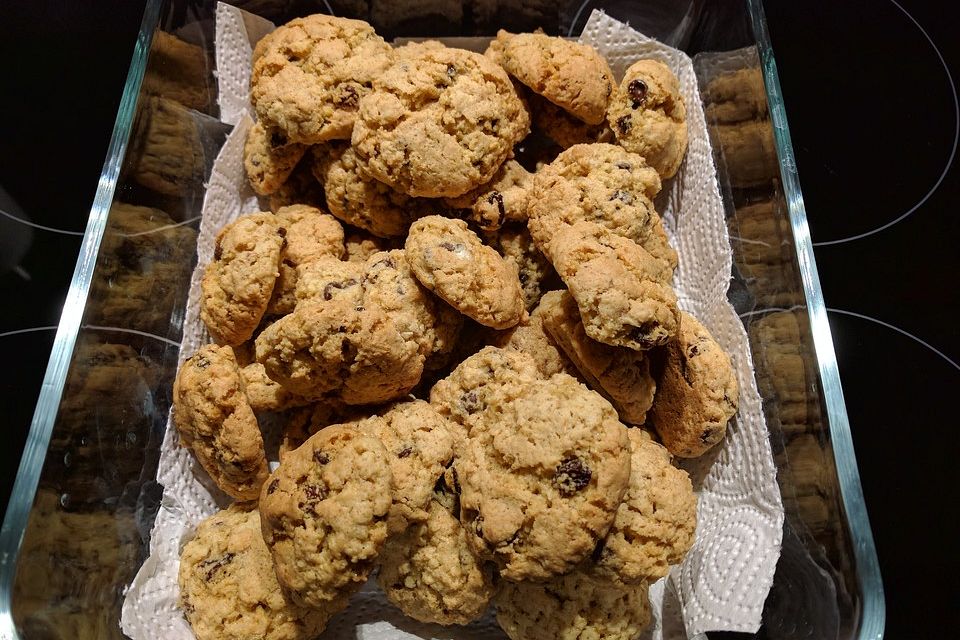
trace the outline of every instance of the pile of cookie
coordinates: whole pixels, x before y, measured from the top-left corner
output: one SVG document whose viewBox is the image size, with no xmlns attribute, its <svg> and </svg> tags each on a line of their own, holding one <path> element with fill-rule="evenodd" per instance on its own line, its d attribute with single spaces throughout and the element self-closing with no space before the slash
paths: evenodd
<svg viewBox="0 0 960 640">
<path fill-rule="evenodd" d="M 672 458 L 700 456 L 721 441 L 737 406 L 738 388 L 729 358 L 695 318 L 679 310 L 670 282 L 677 262 L 653 203 L 663 180 L 675 175 L 686 149 L 684 106 L 676 77 L 660 62 L 645 60 L 633 65 L 618 88 L 606 62 L 592 47 L 540 34 L 499 34 L 484 55 L 428 41 L 391 48 L 364 22 L 313 15 L 281 26 L 255 46 L 251 93 L 258 120 L 247 138 L 245 160 L 250 183 L 273 211 L 244 215 L 220 231 L 202 282 L 201 317 L 213 340 L 182 363 L 174 388 L 174 419 L 182 441 L 233 505 L 204 521 L 182 552 L 179 581 L 181 607 L 198 638 L 315 638 L 373 574 L 390 602 L 415 620 L 450 625 L 475 621 L 494 603 L 498 622 L 510 638 L 633 638 L 649 622 L 648 586 L 680 562 L 694 541 L 696 502 L 690 479 Z M 276 469 L 270 471 L 269 423 L 280 424 Z"/>
</svg>

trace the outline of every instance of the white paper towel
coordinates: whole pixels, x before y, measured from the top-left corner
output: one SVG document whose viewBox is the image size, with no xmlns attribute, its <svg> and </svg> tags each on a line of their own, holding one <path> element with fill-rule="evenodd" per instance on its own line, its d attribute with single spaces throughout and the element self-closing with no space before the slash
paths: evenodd
<svg viewBox="0 0 960 640">
<path fill-rule="evenodd" d="M 654 620 L 642 637 L 655 640 L 693 637 L 711 630 L 756 631 L 780 551 L 783 512 L 746 334 L 726 296 L 731 266 L 731 252 L 704 116 L 691 60 L 684 54 L 646 37 L 595 10 L 580 37 L 606 56 L 618 78 L 636 60 L 649 57 L 664 60 L 678 75 L 687 109 L 690 148 L 676 178 L 667 182 L 658 203 L 670 238 L 680 257 L 674 283 L 681 307 L 697 316 L 731 355 L 741 387 L 740 408 L 723 444 L 712 454 L 687 466 L 699 494 L 697 540 L 684 562 L 649 590 Z M 202 519 L 229 503 L 187 452 L 178 448 L 175 427 L 168 421 L 157 476 L 165 491 L 152 533 L 150 555 L 127 591 L 122 612 L 122 631 L 136 640 L 189 640 L 194 636 L 176 606 L 179 553 Z M 252 121 L 247 84 L 253 45 L 271 26 L 222 3 L 217 10 L 217 57 L 222 119 L 236 125 L 216 160 L 204 202 L 198 244 L 198 265 L 191 282 L 181 348 L 181 361 L 209 339 L 199 319 L 199 283 L 203 267 L 211 260 L 216 231 L 240 215 L 258 210 L 257 199 L 247 184 L 242 162 L 242 147 Z M 490 615 L 468 627 L 451 629 L 415 623 L 391 607 L 372 581 L 353 599 L 347 611 L 333 619 L 323 638 L 382 640 L 425 638 L 463 639 L 504 638 Z"/>
</svg>

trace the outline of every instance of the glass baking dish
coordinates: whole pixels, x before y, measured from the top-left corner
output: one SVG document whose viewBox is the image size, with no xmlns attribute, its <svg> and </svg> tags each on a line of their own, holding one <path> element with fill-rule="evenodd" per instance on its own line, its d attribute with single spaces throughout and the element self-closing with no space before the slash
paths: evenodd
<svg viewBox="0 0 960 640">
<path fill-rule="evenodd" d="M 121 596 L 147 554 L 150 532 L 163 490 L 155 481 L 160 444 L 169 408 L 188 287 L 195 259 L 195 240 L 206 177 L 230 127 L 219 122 L 213 61 L 214 1 L 148 0 L 110 145 L 0 537 L 0 638 L 118 638 Z M 279 23 L 301 14 L 324 12 L 370 20 L 384 37 L 493 35 L 498 28 L 576 36 L 595 7 L 693 56 L 714 150 L 735 260 L 728 293 L 749 334 L 786 513 L 783 549 L 757 638 L 882 638 L 885 612 L 882 582 L 863 497 L 830 333 L 813 254 L 774 57 L 760 0 L 705 3 L 700 0 L 532 0 L 239 0 L 232 3 Z M 720 632 L 710 637 L 748 637 Z"/>
</svg>

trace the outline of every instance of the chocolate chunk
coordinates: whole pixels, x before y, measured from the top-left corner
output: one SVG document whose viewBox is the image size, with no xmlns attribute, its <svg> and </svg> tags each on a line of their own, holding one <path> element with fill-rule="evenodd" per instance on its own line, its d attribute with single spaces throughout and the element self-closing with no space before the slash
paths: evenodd
<svg viewBox="0 0 960 640">
<path fill-rule="evenodd" d="M 646 83 L 643 80 L 637 79 L 630 82 L 628 86 L 628 90 L 632 103 L 632 108 L 636 109 L 644 103 L 647 95 L 648 88 Z"/>
<path fill-rule="evenodd" d="M 449 80 L 453 81 L 457 74 L 457 70 L 455 66 L 451 64 L 448 64 L 446 70 L 446 74 Z"/>
<path fill-rule="evenodd" d="M 630 192 L 623 190 L 619 189 L 614 191 L 610 198 L 611 201 L 616 199 L 621 201 L 627 204 L 631 204 L 633 201 L 633 196 Z"/>
<path fill-rule="evenodd" d="M 313 455 L 314 461 L 321 465 L 325 465 L 329 463 L 330 459 L 329 455 L 325 452 L 321 451 L 315 451 Z"/>
<path fill-rule="evenodd" d="M 396 455 L 402 459 L 408 457 L 412 454 L 413 450 L 410 446 L 406 446 Z"/>
<path fill-rule="evenodd" d="M 343 107 L 356 107 L 359 100 L 359 96 L 355 88 L 349 85 L 348 85 L 341 88 L 341 94 L 337 100 L 337 105 Z"/>
<path fill-rule="evenodd" d="M 562 496 L 568 497 L 581 490 L 589 484 L 592 476 L 592 472 L 586 464 L 578 458 L 572 457 L 562 461 L 555 471 L 553 482 Z"/>
<path fill-rule="evenodd" d="M 448 241 L 440 242 L 440 246 L 445 249 L 452 252 L 456 252 L 463 251 L 465 248 L 463 244 L 459 243 L 453 243 Z"/>
<path fill-rule="evenodd" d="M 702 433 L 700 437 L 701 441 L 705 444 L 709 443 L 713 436 L 713 431 L 710 429 L 705 429 Z"/>
<path fill-rule="evenodd" d="M 329 283 L 324 287 L 323 294 L 323 299 L 328 301 L 332 299 L 334 290 L 342 290 L 357 285 L 357 280 L 352 278 L 345 281 Z"/>
<path fill-rule="evenodd" d="M 220 557 L 205 561 L 200 564 L 200 568 L 206 571 L 206 578 L 208 581 L 213 579 L 217 572 L 231 562 L 236 555 L 233 553 L 228 553 Z"/>
<path fill-rule="evenodd" d="M 616 123 L 621 135 L 626 135 L 630 130 L 632 126 L 632 121 L 630 116 L 623 116 L 618 119 Z"/>
<path fill-rule="evenodd" d="M 267 493 L 269 495 L 274 493 L 277 489 L 279 485 L 279 480 L 274 478 L 268 486 Z"/>
<path fill-rule="evenodd" d="M 326 491 L 318 485 L 309 484 L 304 487 L 304 492 L 307 498 L 312 501 L 318 501 L 323 500 L 326 496 Z"/>
<path fill-rule="evenodd" d="M 220 260 L 222 256 L 222 247 L 221 245 L 218 241 L 215 245 L 214 256 L 214 260 Z"/>
<path fill-rule="evenodd" d="M 695 343 L 694 345 L 691 345 L 688 352 L 689 356 L 687 357 L 693 357 L 698 355 L 699 351 L 698 347 Z"/>
<path fill-rule="evenodd" d="M 285 135 L 281 131 L 277 130 L 273 130 L 270 134 L 269 144 L 274 148 L 281 147 L 287 145 L 289 141 Z"/>
<path fill-rule="evenodd" d="M 488 204 L 496 204 L 498 210 L 499 216 L 497 223 L 497 227 L 502 226 L 506 216 L 505 208 L 502 194 L 498 191 L 492 191 L 487 197 Z"/>
<path fill-rule="evenodd" d="M 464 394 L 461 398 L 460 403 L 464 410 L 469 414 L 475 413 L 481 410 L 482 408 L 481 404 L 475 391 L 471 391 Z"/>
<path fill-rule="evenodd" d="M 630 163 L 622 162 L 618 162 L 620 163 L 616 163 L 616 167 L 623 170 L 627 170 L 628 171 L 632 169 L 632 165 Z M 623 119 L 622 117 L 621 120 Z"/>
</svg>

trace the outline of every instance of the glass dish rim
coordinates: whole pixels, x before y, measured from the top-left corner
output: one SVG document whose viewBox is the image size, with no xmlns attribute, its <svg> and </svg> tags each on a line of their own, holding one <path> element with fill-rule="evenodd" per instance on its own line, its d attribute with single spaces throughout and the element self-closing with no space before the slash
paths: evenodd
<svg viewBox="0 0 960 640">
<path fill-rule="evenodd" d="M 164 0 L 147 0 L 109 146 L 44 378 L 0 534 L 0 638 L 18 638 L 12 610 L 13 584 L 22 540 L 36 492 L 79 329 L 99 249 L 128 142 L 151 43 L 158 25 Z M 773 122 L 778 162 L 798 259 L 812 334 L 844 509 L 851 538 L 862 602 L 858 640 L 878 640 L 883 637 L 885 621 L 885 599 L 877 555 L 864 498 L 831 334 L 816 264 L 775 60 L 761 0 L 745 0 L 761 62 L 769 109 Z"/>
</svg>

